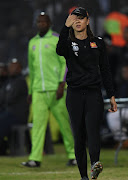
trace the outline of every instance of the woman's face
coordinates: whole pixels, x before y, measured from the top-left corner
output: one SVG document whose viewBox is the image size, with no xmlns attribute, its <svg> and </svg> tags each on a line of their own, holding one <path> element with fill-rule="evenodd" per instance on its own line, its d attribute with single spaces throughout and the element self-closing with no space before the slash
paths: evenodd
<svg viewBox="0 0 128 180">
<path fill-rule="evenodd" d="M 85 30 L 86 28 L 87 30 L 87 26 L 89 23 L 89 19 L 86 17 L 81 16 L 77 16 L 76 20 L 75 21 L 72 26 L 72 29 L 73 27 L 74 31 L 79 32 L 81 32 Z"/>
</svg>

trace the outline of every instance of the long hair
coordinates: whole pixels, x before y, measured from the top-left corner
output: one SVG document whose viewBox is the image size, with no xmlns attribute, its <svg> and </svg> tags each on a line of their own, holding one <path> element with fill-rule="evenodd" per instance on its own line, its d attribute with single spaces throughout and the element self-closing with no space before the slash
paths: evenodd
<svg viewBox="0 0 128 180">
<path fill-rule="evenodd" d="M 94 40 L 94 36 L 92 31 L 89 24 L 88 26 L 87 24 L 87 36 L 88 36 L 90 41 L 93 41 Z M 72 27 L 70 27 L 69 34 L 69 38 L 73 41 L 75 41 L 76 38 L 75 37 L 74 31 Z M 87 15 L 87 20 L 89 18 Z M 88 16 L 88 13 L 87 14 Z"/>
<path fill-rule="evenodd" d="M 92 41 L 94 40 L 94 36 L 92 31 L 89 24 L 88 26 L 87 24 L 87 34 L 91 42 Z"/>
</svg>

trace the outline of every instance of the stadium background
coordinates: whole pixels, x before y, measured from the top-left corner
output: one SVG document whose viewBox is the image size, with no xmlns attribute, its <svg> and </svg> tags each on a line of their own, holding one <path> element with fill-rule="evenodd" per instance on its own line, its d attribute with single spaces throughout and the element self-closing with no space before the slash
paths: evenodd
<svg viewBox="0 0 128 180">
<path fill-rule="evenodd" d="M 103 22 L 106 15 L 112 11 L 118 11 L 127 6 L 128 6 L 127 0 L 71 0 L 10 0 L 1 0 L 0 3 L 0 57 L 0 61 L 8 62 L 10 59 L 15 57 L 21 60 L 24 67 L 27 67 L 27 47 L 29 39 L 36 33 L 35 24 L 36 18 L 39 12 L 43 11 L 47 12 L 50 16 L 53 22 L 52 26 L 53 30 L 57 31 L 59 34 L 61 27 L 62 27 L 67 16 L 70 8 L 74 6 L 82 6 L 86 8 L 89 12 L 90 17 L 91 21 L 91 26 L 95 35 L 103 35 Z"/>
<path fill-rule="evenodd" d="M 28 66 L 27 55 L 28 41 L 36 34 L 36 30 L 35 25 L 37 15 L 42 11 L 44 11 L 49 14 L 52 20 L 52 29 L 59 33 L 69 12 L 70 8 L 74 6 L 82 6 L 89 10 L 90 20 L 91 27 L 95 35 L 103 37 L 102 36 L 104 33 L 104 27 L 103 29 L 104 20 L 109 13 L 115 11 L 121 12 L 123 8 L 128 12 L 128 0 L 5 0 L 1 0 L 0 3 L 0 62 L 8 63 L 12 58 L 17 58 L 22 63 L 23 67 L 23 71 L 26 75 L 28 72 Z M 27 159 L 27 157 L 5 157 L 1 156 L 0 163 L 0 180 L 4 180 L 5 179 L 10 180 L 12 179 L 17 180 L 24 179 L 28 180 L 29 179 L 33 180 L 38 179 L 46 179 L 50 180 L 53 179 L 57 180 L 61 179 L 68 180 L 79 179 L 78 172 L 76 168 L 72 168 L 68 169 L 65 165 L 66 161 L 66 157 L 63 145 L 55 145 L 55 156 L 45 156 L 43 166 L 38 170 L 32 170 L 25 169 L 20 166 L 20 162 Z M 122 149 L 120 152 L 118 160 L 118 165 L 115 167 L 114 160 L 115 149 L 102 149 L 101 158 L 103 162 L 106 169 L 100 179 L 119 180 L 128 180 L 127 166 L 128 168 L 128 150 Z"/>
</svg>

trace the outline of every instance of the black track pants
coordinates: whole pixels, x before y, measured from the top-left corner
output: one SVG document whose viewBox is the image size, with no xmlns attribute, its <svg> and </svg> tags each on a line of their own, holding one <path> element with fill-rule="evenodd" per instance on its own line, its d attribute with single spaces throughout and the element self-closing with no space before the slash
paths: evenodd
<svg viewBox="0 0 128 180">
<path fill-rule="evenodd" d="M 67 91 L 66 103 L 70 118 L 75 142 L 75 153 L 78 166 L 81 176 L 82 177 L 86 176 L 87 178 L 87 164 L 86 143 L 86 139 L 88 140 L 88 144 L 89 152 L 91 163 L 92 164 L 97 161 L 99 161 L 100 149 L 100 123 L 103 117 L 103 100 L 101 92 L 102 91 L 98 89 L 78 90 L 71 90 L 69 87 Z"/>
</svg>

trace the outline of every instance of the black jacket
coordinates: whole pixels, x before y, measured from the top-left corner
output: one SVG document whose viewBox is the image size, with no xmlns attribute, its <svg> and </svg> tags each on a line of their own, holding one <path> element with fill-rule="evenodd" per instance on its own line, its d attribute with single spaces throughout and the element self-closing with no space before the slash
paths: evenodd
<svg viewBox="0 0 128 180">
<path fill-rule="evenodd" d="M 89 88 L 101 88 L 101 78 L 103 79 L 103 83 L 107 92 L 108 97 L 114 96 L 114 91 L 113 87 L 111 74 L 107 55 L 105 45 L 102 39 L 100 38 L 94 37 L 94 39 L 91 43 L 88 36 L 87 39 L 83 40 L 75 39 L 75 41 L 71 41 L 69 37 L 69 28 L 65 26 L 64 26 L 60 34 L 60 35 L 56 50 L 58 55 L 63 56 L 65 57 L 68 70 L 67 76 L 66 79 L 67 83 L 70 88 L 80 89 Z"/>
</svg>

